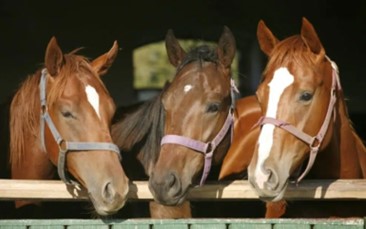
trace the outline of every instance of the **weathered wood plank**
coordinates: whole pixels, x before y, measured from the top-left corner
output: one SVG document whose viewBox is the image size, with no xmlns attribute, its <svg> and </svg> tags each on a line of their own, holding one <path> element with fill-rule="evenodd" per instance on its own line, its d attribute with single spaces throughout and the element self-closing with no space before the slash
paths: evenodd
<svg viewBox="0 0 366 229">
<path fill-rule="evenodd" d="M 86 200 L 88 197 L 87 192 L 82 188 L 73 186 L 69 186 L 60 181 L 48 180 L 12 180 L 0 179 L 0 200 L 28 199 L 41 200 L 55 200 L 66 201 L 75 200 Z M 293 200 L 320 199 L 366 199 L 366 180 L 305 180 L 297 186 L 294 184 L 290 184 L 284 198 Z M 220 200 L 237 199 L 257 199 L 258 197 L 254 190 L 250 186 L 248 181 L 235 181 L 231 182 L 221 182 L 209 183 L 201 187 L 193 188 L 189 193 L 189 199 L 194 200 L 203 199 L 207 200 L 212 199 Z M 147 182 L 143 181 L 135 181 L 130 186 L 129 198 L 132 200 L 150 200 L 154 198 L 149 191 Z"/>
</svg>

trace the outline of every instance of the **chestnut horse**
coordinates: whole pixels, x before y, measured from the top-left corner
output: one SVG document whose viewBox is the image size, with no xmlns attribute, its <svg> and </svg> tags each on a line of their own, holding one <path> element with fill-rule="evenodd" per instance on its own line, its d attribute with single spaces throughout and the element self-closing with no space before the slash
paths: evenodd
<svg viewBox="0 0 366 229">
<path fill-rule="evenodd" d="M 118 147 L 112 143 L 110 132 L 111 119 L 115 111 L 115 105 L 100 77 L 106 73 L 113 62 L 118 52 L 118 46 L 116 42 L 108 52 L 91 62 L 82 56 L 76 54 L 77 50 L 68 54 L 63 54 L 54 37 L 49 41 L 46 51 L 44 67 L 26 79 L 15 94 L 10 107 L 10 147 L 11 179 L 53 179 L 57 168 L 59 177 L 68 184 L 75 185 L 79 184 L 87 189 L 91 201 L 98 215 L 109 215 L 115 213 L 124 206 L 129 188 L 127 178 L 120 163 L 120 153 Z M 20 200 L 16 202 L 16 208 L 32 204 L 40 204 L 39 202 Z"/>
<path fill-rule="evenodd" d="M 258 127 L 253 130 L 257 140 L 248 144 L 249 149 L 254 149 L 253 153 L 243 150 L 246 145 L 239 145 L 243 148 L 231 149 L 236 158 L 231 158 L 230 161 L 241 160 L 240 156 L 245 157 L 242 170 L 248 169 L 248 179 L 262 200 L 268 201 L 266 217 L 297 217 L 364 216 L 366 212 L 357 206 L 355 202 L 351 203 L 344 202 L 338 203 L 306 203 L 299 207 L 304 209 L 294 213 L 285 209 L 291 209 L 292 201 L 288 206 L 282 197 L 291 178 L 295 178 L 298 183 L 305 177 L 311 179 L 360 179 L 366 177 L 366 150 L 360 138 L 355 131 L 349 118 L 336 64 L 328 58 L 315 30 L 308 20 L 303 17 L 301 34 L 292 36 L 280 41 L 275 37 L 263 21 L 259 22 L 257 34 L 261 49 L 268 56 L 269 60 L 256 93 L 263 117 L 258 121 Z M 230 175 L 230 171 L 226 170 L 221 177 Z M 350 211 L 345 210 L 349 205 Z"/>
<path fill-rule="evenodd" d="M 247 176 L 247 168 L 251 160 L 259 133 L 259 128 L 254 128 L 262 115 L 262 111 L 257 99 L 256 96 L 252 95 L 238 99 L 235 106 L 234 131 L 231 145 L 222 163 L 219 175 L 219 180 L 224 180 L 246 178 Z"/>
<path fill-rule="evenodd" d="M 212 49 L 207 46 L 199 46 L 187 53 L 182 48 L 171 30 L 166 35 L 166 46 L 169 59 L 172 65 L 178 69 L 172 82 L 166 86 L 159 96 L 143 105 L 130 115 L 128 115 L 112 126 L 112 137 L 121 150 L 129 151 L 133 147 L 138 147 L 137 157 L 149 177 L 149 187 L 155 199 L 160 204 L 152 203 L 151 208 L 151 215 L 155 218 L 179 218 L 191 216 L 189 203 L 185 202 L 187 192 L 192 185 L 204 183 L 212 165 L 220 163 L 228 149 L 230 142 L 230 131 L 232 124 L 233 82 L 231 78 L 231 64 L 236 51 L 235 40 L 230 30 L 225 27 L 216 49 Z M 126 170 L 128 175 L 128 169 L 126 164 Z M 162 214 L 160 210 L 165 210 Z M 162 206 L 158 204 L 169 205 Z"/>
</svg>

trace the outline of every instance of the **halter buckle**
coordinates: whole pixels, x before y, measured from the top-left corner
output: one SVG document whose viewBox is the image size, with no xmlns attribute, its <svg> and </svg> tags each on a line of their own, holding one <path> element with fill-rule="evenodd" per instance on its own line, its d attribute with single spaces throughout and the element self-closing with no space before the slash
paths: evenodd
<svg viewBox="0 0 366 229">
<path fill-rule="evenodd" d="M 212 149 L 214 149 L 213 143 L 212 142 L 208 142 L 207 145 L 206 149 L 204 153 L 205 154 L 206 154 L 212 151 Z"/>
<path fill-rule="evenodd" d="M 43 104 L 42 103 L 41 108 L 40 110 L 42 115 L 46 114 L 48 112 L 48 108 L 47 105 Z"/>
<path fill-rule="evenodd" d="M 60 139 L 58 142 L 59 151 L 65 153 L 68 151 L 67 143 L 64 139 Z"/>
<path fill-rule="evenodd" d="M 314 136 L 309 144 L 309 146 L 311 150 L 311 152 L 316 152 L 318 151 L 320 147 L 321 141 L 317 136 Z"/>
</svg>

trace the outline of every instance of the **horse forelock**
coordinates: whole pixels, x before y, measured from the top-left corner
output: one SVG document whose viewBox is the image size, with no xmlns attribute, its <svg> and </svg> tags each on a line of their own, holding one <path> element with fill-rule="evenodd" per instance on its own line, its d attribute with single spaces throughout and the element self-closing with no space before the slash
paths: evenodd
<svg viewBox="0 0 366 229">
<path fill-rule="evenodd" d="M 194 62 L 198 62 L 200 67 L 201 65 L 202 67 L 203 62 L 211 62 L 217 64 L 218 62 L 218 57 L 217 53 L 215 49 L 207 45 L 201 45 L 190 50 L 177 68 L 177 73 L 185 66 L 190 63 Z"/>
<path fill-rule="evenodd" d="M 301 66 L 306 65 L 308 66 L 316 64 L 316 55 L 311 52 L 303 40 L 300 35 L 295 35 L 285 39 L 277 44 L 274 48 L 271 54 L 266 67 L 264 71 L 264 76 L 268 71 L 270 69 L 274 69 L 287 66 L 291 63 L 295 63 Z"/>
<path fill-rule="evenodd" d="M 108 92 L 104 84 L 99 77 L 98 78 L 91 68 L 90 64 L 88 59 L 82 56 L 72 54 L 76 51 L 72 52 L 72 53 L 64 55 L 64 59 L 65 63 L 62 68 L 59 74 L 54 80 L 52 87 L 48 92 L 47 97 L 48 103 L 51 107 L 61 96 L 66 87 L 67 80 L 73 75 L 77 76 L 79 81 L 86 84 L 88 80 L 92 80 L 99 84 L 108 95 Z M 83 76 L 87 76 L 87 78 L 83 78 Z"/>
</svg>

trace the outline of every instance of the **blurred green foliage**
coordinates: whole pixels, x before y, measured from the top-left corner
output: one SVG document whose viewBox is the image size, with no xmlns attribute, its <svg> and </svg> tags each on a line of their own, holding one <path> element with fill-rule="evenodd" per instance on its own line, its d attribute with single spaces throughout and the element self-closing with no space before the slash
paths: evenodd
<svg viewBox="0 0 366 229">
<path fill-rule="evenodd" d="M 143 46 L 135 50 L 133 55 L 134 71 L 134 89 L 155 89 L 162 88 L 166 81 L 171 81 L 175 74 L 175 68 L 169 62 L 165 47 L 165 41 L 159 42 Z M 199 40 L 179 40 L 180 43 L 183 49 L 188 51 L 192 48 L 202 44 L 206 44 L 212 46 L 217 45 L 213 42 L 207 42 Z M 238 78 L 238 53 L 233 62 L 232 67 L 233 77 L 237 82 Z"/>
</svg>

